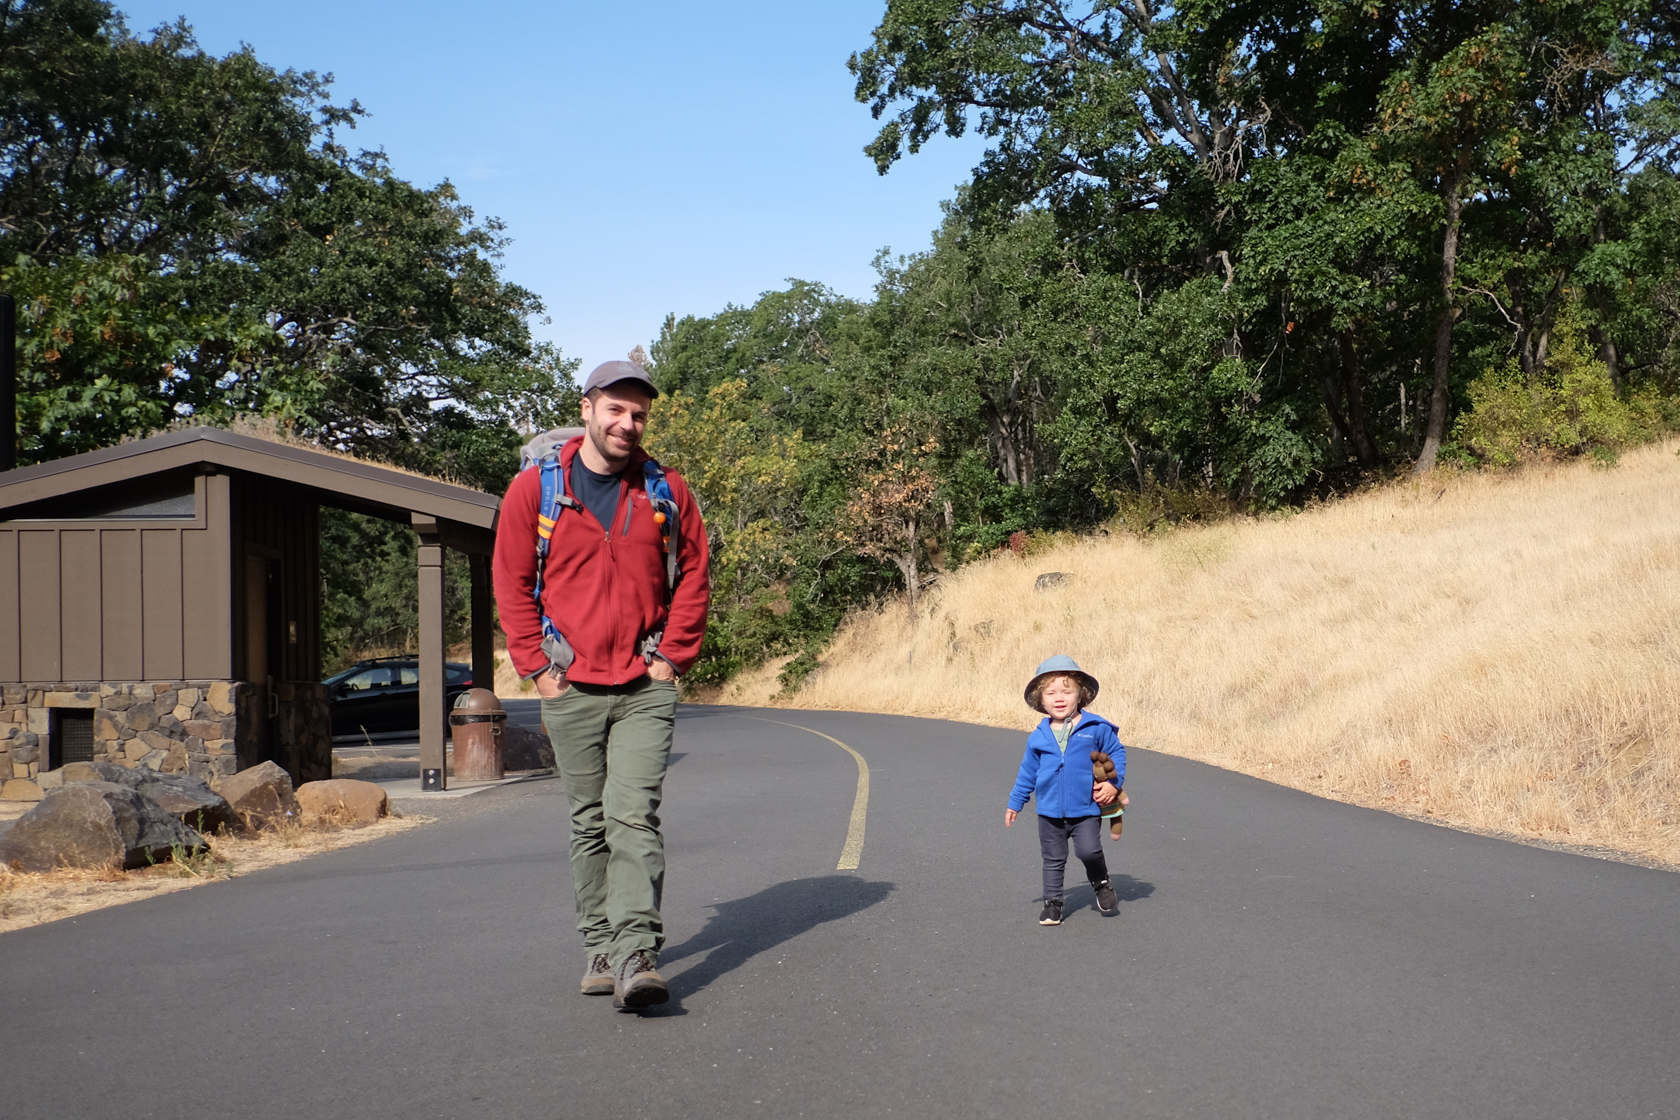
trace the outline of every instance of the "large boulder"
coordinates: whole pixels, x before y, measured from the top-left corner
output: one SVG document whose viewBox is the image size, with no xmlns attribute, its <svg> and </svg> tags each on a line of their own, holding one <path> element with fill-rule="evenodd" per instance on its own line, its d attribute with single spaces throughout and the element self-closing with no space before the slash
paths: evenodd
<svg viewBox="0 0 1680 1120">
<path fill-rule="evenodd" d="M 350 779 L 329 779 L 304 783 L 296 789 L 296 798 L 301 808 L 303 821 L 307 824 L 362 825 L 374 823 L 389 813 L 389 799 L 385 790 L 375 783 Z"/>
<path fill-rule="evenodd" d="M 176 818 L 147 796 L 125 785 L 99 782 L 85 784 L 102 794 L 113 813 L 125 848 L 124 867 L 130 869 L 169 860 L 175 851 L 195 852 L 206 846 L 202 835 Z"/>
<path fill-rule="evenodd" d="M 0 838 L 0 864 L 24 871 L 48 871 L 63 867 L 92 868 L 117 867 L 124 861 L 125 852 L 112 810 L 101 793 L 83 784 L 56 790 L 14 822 Z"/>
<path fill-rule="evenodd" d="M 176 851 L 193 852 L 204 847 L 203 837 L 131 787 L 104 781 L 73 783 L 53 792 L 21 818 L 0 839 L 0 861 L 30 871 L 46 871 L 61 867 L 111 867 L 135 868 L 169 860 Z"/>
<path fill-rule="evenodd" d="M 60 771 L 66 784 L 105 781 L 126 784 L 125 779 L 131 779 L 136 772 L 117 764 L 101 761 L 80 761 L 66 763 Z"/>
<path fill-rule="evenodd" d="M 244 823 L 226 799 L 212 789 L 203 779 L 182 774 L 160 773 L 146 769 L 131 769 L 114 764 L 94 761 L 68 763 L 62 770 L 66 784 L 107 781 L 133 788 L 190 828 L 211 833 L 224 829 L 238 832 Z"/>
<path fill-rule="evenodd" d="M 266 761 L 218 781 L 214 788 L 250 828 L 273 828 L 289 820 L 301 820 L 301 810 L 288 773 L 272 761 Z"/>
<path fill-rule="evenodd" d="M 202 832 L 237 831 L 243 829 L 243 822 L 226 799 L 211 789 L 203 779 L 182 774 L 162 774 L 148 771 L 136 790 L 187 826 Z"/>
<path fill-rule="evenodd" d="M 504 728 L 503 743 L 504 771 L 526 771 L 552 769 L 556 761 L 551 742 L 546 734 L 521 727 L 509 725 Z"/>
</svg>

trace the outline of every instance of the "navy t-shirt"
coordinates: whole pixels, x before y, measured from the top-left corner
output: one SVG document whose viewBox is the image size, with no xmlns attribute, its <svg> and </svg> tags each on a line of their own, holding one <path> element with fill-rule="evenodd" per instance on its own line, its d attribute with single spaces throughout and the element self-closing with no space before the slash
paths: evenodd
<svg viewBox="0 0 1680 1120">
<path fill-rule="evenodd" d="M 586 467 L 580 454 L 574 457 L 571 467 L 570 480 L 573 496 L 593 514 L 603 527 L 609 530 L 616 510 L 620 486 L 620 474 L 605 475 L 597 473 Z"/>
</svg>

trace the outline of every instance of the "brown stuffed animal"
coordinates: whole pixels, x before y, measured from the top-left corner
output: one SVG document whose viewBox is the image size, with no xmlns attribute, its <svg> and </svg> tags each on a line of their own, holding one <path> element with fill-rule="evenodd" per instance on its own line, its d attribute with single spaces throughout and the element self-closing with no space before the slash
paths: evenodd
<svg viewBox="0 0 1680 1120">
<path fill-rule="evenodd" d="M 1114 783 L 1118 789 L 1117 772 L 1111 756 L 1105 752 L 1094 749 L 1091 753 L 1094 783 L 1107 782 Z M 1124 808 L 1130 802 L 1124 791 L 1120 788 L 1118 799 L 1104 810 L 1103 816 L 1110 821 L 1110 839 L 1118 840 L 1122 833 L 1122 820 Z"/>
</svg>

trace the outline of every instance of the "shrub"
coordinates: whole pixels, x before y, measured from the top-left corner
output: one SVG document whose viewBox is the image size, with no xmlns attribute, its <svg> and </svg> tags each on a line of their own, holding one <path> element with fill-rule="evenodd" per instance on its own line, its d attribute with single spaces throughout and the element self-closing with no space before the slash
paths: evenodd
<svg viewBox="0 0 1680 1120">
<path fill-rule="evenodd" d="M 1573 314 L 1566 314 L 1558 323 L 1545 366 L 1533 376 L 1525 375 L 1514 358 L 1487 370 L 1467 387 L 1471 407 L 1456 420 L 1452 434 L 1460 457 L 1472 463 L 1506 468 L 1528 458 L 1551 456 L 1570 457 L 1586 455 L 1612 463 L 1619 449 L 1656 440 L 1666 428 L 1665 403 L 1655 386 L 1618 396 L 1604 363 L 1591 355 L 1582 325 Z"/>
</svg>

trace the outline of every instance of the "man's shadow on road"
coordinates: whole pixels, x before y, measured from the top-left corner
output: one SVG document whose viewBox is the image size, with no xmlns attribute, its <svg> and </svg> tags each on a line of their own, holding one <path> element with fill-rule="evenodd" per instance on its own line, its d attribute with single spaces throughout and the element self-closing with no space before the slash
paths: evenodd
<svg viewBox="0 0 1680 1120">
<path fill-rule="evenodd" d="M 683 995 L 696 993 L 759 954 L 827 922 L 856 914 L 884 900 L 895 888 L 890 882 L 872 882 L 844 874 L 783 882 L 746 897 L 713 905 L 714 914 L 700 931 L 677 946 L 665 948 L 659 956 L 662 967 L 712 950 L 705 960 L 670 980 L 673 1001 L 663 1013 L 683 1014 L 679 1004 Z"/>
</svg>

